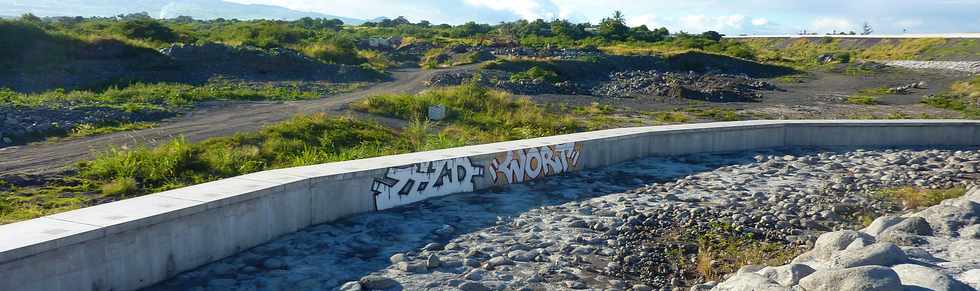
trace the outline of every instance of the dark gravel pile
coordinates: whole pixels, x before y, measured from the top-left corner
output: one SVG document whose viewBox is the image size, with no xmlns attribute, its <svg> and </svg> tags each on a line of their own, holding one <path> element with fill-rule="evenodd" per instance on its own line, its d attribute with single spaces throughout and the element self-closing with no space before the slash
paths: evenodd
<svg viewBox="0 0 980 291">
<path fill-rule="evenodd" d="M 97 107 L 53 108 L 44 107 L 34 108 L 7 106 L 0 106 L 0 146 L 7 146 L 30 140 L 34 137 L 40 137 L 52 133 L 67 132 L 82 124 L 99 124 L 129 122 L 154 121 L 174 116 L 176 112 L 161 110 L 151 110 L 129 111 L 117 108 Z"/>
<path fill-rule="evenodd" d="M 720 74 L 699 74 L 694 72 L 682 73 L 666 72 L 650 70 L 648 71 L 633 71 L 615 72 L 609 75 L 609 81 L 592 88 L 591 93 L 596 96 L 617 97 L 656 96 L 692 99 L 716 102 L 737 102 L 758 101 L 761 97 L 759 90 L 772 90 L 776 88 L 771 84 L 742 75 Z"/>
</svg>

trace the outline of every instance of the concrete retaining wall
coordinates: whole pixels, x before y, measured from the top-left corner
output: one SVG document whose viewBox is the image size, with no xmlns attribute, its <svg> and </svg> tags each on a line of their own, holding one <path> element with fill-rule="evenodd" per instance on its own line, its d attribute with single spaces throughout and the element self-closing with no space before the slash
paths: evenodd
<svg viewBox="0 0 980 291">
<path fill-rule="evenodd" d="M 0 290 L 133 290 L 153 284 L 176 274 L 219 259 L 305 227 L 330 221 L 353 214 L 390 208 L 428 198 L 515 183 L 582 169 L 597 168 L 647 156 L 733 151 L 783 147 L 812 146 L 980 146 L 980 121 L 746 121 L 616 129 L 440 150 L 261 172 L 0 226 Z"/>
</svg>

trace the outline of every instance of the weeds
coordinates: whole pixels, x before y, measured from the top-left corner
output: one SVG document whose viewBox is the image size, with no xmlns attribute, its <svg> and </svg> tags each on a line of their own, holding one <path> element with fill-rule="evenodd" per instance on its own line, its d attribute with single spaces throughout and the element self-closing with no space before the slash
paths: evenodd
<svg viewBox="0 0 980 291">
<path fill-rule="evenodd" d="M 696 238 L 698 249 L 693 267 L 694 271 L 701 277 L 708 281 L 721 281 L 726 274 L 734 273 L 743 265 L 759 265 L 772 266 L 786 264 L 803 251 L 799 248 L 792 245 L 776 242 L 767 241 L 736 230 L 730 225 L 719 223 L 713 223 L 710 229 Z"/>
<path fill-rule="evenodd" d="M 963 196 L 966 192 L 966 187 L 959 187 L 947 189 L 929 189 L 914 187 L 900 187 L 880 190 L 872 194 L 872 197 L 901 203 L 904 209 L 917 209 L 936 205 L 944 200 Z"/>
</svg>

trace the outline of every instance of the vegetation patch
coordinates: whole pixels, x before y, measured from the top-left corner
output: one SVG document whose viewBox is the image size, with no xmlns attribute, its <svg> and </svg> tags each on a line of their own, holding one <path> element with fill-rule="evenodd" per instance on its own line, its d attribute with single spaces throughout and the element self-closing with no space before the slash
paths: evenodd
<svg viewBox="0 0 980 291">
<path fill-rule="evenodd" d="M 900 187 L 894 188 L 884 189 L 877 191 L 871 195 L 872 197 L 893 202 L 901 205 L 903 209 L 912 210 L 937 205 L 944 200 L 963 196 L 966 192 L 966 187 L 958 187 L 947 189 L 931 189 L 916 187 Z"/>
<path fill-rule="evenodd" d="M 560 81 L 560 80 L 556 72 L 543 68 L 539 66 L 535 66 L 525 71 L 513 74 L 510 77 L 511 81 L 517 82 L 522 81 L 534 81 L 552 83 L 556 83 Z"/>
<path fill-rule="evenodd" d="M 931 106 L 961 112 L 965 118 L 974 119 L 980 119 L 980 75 L 970 80 L 961 81 L 953 84 L 950 89 L 943 93 L 937 95 L 924 97 L 922 102 Z"/>
<path fill-rule="evenodd" d="M 697 117 L 707 119 L 718 121 L 735 121 L 744 120 L 749 117 L 739 114 L 735 109 L 725 108 L 690 108 L 686 110 Z"/>
<path fill-rule="evenodd" d="M 709 281 L 718 281 L 723 280 L 725 275 L 734 273 L 743 266 L 748 265 L 777 266 L 788 263 L 804 251 L 800 247 L 790 244 L 765 240 L 735 229 L 731 225 L 713 222 L 709 230 L 697 236 L 696 240 L 698 248 L 693 269 L 699 277 Z"/>
<path fill-rule="evenodd" d="M 419 120 L 426 119 L 429 106 L 436 105 L 443 105 L 447 107 L 448 115 L 445 122 L 451 125 L 442 130 L 473 142 L 489 142 L 536 137 L 569 133 L 584 129 L 583 125 L 572 117 L 547 111 L 527 98 L 517 98 L 505 92 L 487 89 L 474 84 L 467 84 L 460 86 L 430 90 L 417 95 L 403 94 L 392 94 L 371 97 L 351 104 L 355 110 L 408 120 Z"/>
<path fill-rule="evenodd" d="M 859 90 L 856 94 L 848 96 L 846 100 L 847 104 L 866 105 L 876 105 L 881 104 L 878 97 L 886 95 L 891 94 L 890 88 L 884 87 L 876 87 L 874 88 L 870 88 Z"/>
</svg>

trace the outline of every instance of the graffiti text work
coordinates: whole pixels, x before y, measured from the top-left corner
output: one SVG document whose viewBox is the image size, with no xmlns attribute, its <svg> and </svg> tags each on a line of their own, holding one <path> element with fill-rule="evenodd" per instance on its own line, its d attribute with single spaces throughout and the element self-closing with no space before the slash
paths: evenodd
<svg viewBox="0 0 980 291">
<path fill-rule="evenodd" d="M 580 155 L 581 145 L 573 143 L 562 144 L 514 151 L 509 151 L 505 154 L 501 154 L 495 159 L 491 161 L 491 167 L 494 171 L 493 182 L 497 184 L 519 183 L 541 177 L 564 173 L 576 168 Z"/>
<path fill-rule="evenodd" d="M 474 190 L 474 178 L 484 176 L 484 166 L 473 166 L 469 158 L 456 158 L 452 159 L 430 162 L 424 162 L 405 167 L 388 169 L 385 177 L 375 180 L 371 188 L 374 194 L 376 209 L 381 210 L 416 202 L 429 198 L 464 192 L 470 192 Z"/>
</svg>

